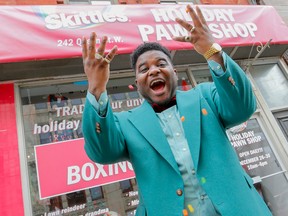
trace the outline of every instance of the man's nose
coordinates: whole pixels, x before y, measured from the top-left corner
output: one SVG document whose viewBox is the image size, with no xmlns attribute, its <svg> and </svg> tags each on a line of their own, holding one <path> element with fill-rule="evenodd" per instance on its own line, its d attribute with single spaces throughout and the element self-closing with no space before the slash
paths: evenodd
<svg viewBox="0 0 288 216">
<path fill-rule="evenodd" d="M 155 76 L 153 75 L 155 75 L 159 73 L 160 73 L 160 71 L 158 67 L 154 66 L 152 66 L 151 68 L 150 66 L 149 75 Z"/>
</svg>

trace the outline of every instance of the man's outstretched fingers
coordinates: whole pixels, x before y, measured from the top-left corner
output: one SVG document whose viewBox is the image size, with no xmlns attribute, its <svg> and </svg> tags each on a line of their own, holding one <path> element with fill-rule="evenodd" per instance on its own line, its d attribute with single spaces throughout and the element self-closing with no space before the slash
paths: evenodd
<svg viewBox="0 0 288 216">
<path fill-rule="evenodd" d="M 202 24 L 203 25 L 207 26 L 207 24 L 202 12 L 200 8 L 198 7 L 200 6 L 196 6 L 196 8 L 197 14 Z"/>
<path fill-rule="evenodd" d="M 202 24 L 198 16 L 194 10 L 190 5 L 187 5 L 187 10 L 193 21 L 195 27 L 198 28 L 196 27 L 201 27 L 202 25 Z"/>
<path fill-rule="evenodd" d="M 83 37 L 82 40 L 82 55 L 83 61 L 87 56 L 87 41 L 85 37 Z"/>
<path fill-rule="evenodd" d="M 182 26 L 183 27 L 189 32 L 193 26 L 185 21 L 179 18 L 176 18 L 176 22 Z"/>
<path fill-rule="evenodd" d="M 100 44 L 97 50 L 97 53 L 102 56 L 104 55 L 106 44 L 107 40 L 107 36 L 103 36 Z"/>
<path fill-rule="evenodd" d="M 104 57 L 105 62 L 109 64 L 113 59 L 115 57 L 117 50 L 118 49 L 116 45 L 110 50 L 110 52 L 106 54 L 105 59 Z"/>
<path fill-rule="evenodd" d="M 89 59 L 94 59 L 95 57 L 95 49 L 96 33 L 94 32 L 92 32 L 90 36 L 89 46 L 89 50 L 88 55 L 89 53 Z"/>
</svg>

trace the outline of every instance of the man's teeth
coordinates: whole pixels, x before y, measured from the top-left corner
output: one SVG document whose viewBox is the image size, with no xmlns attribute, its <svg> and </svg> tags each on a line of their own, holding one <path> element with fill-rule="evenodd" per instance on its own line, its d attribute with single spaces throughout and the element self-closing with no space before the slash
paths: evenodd
<svg viewBox="0 0 288 216">
<path fill-rule="evenodd" d="M 153 81 L 152 81 L 151 85 L 152 87 L 155 83 L 160 82 L 164 82 L 161 80 L 155 80 Z"/>
</svg>

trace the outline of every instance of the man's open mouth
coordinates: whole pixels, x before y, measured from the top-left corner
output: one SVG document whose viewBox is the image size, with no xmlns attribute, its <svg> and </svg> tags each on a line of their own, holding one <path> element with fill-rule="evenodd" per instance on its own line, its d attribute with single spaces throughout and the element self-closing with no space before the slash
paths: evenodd
<svg viewBox="0 0 288 216">
<path fill-rule="evenodd" d="M 163 80 L 159 79 L 158 79 L 156 80 L 155 80 L 150 83 L 150 88 L 154 91 L 158 91 L 163 90 L 165 86 L 165 82 Z"/>
</svg>

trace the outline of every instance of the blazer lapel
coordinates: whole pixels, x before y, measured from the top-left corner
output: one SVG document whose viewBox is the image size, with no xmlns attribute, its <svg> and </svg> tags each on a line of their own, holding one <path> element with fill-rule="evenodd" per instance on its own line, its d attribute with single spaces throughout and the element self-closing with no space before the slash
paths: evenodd
<svg viewBox="0 0 288 216">
<path fill-rule="evenodd" d="M 153 146 L 156 151 L 158 151 L 161 156 L 174 168 L 177 173 L 179 173 L 179 170 L 173 154 L 166 137 L 159 123 L 159 121 L 153 109 L 150 104 L 146 101 L 144 101 L 144 102 L 139 108 L 132 111 L 131 110 L 131 115 L 129 118 L 130 121 L 137 129 L 146 139 L 149 143 L 149 144 Z"/>
<path fill-rule="evenodd" d="M 177 91 L 176 96 L 177 104 L 180 115 L 180 117 L 184 116 L 184 121 L 182 122 L 185 133 L 185 136 L 187 140 L 190 150 L 195 169 L 196 168 L 198 167 L 199 156 L 201 135 L 201 118 L 200 113 L 201 115 L 200 106 L 200 99 L 199 92 L 196 90 L 189 90 L 191 91 L 187 91 L 183 92 Z"/>
</svg>

